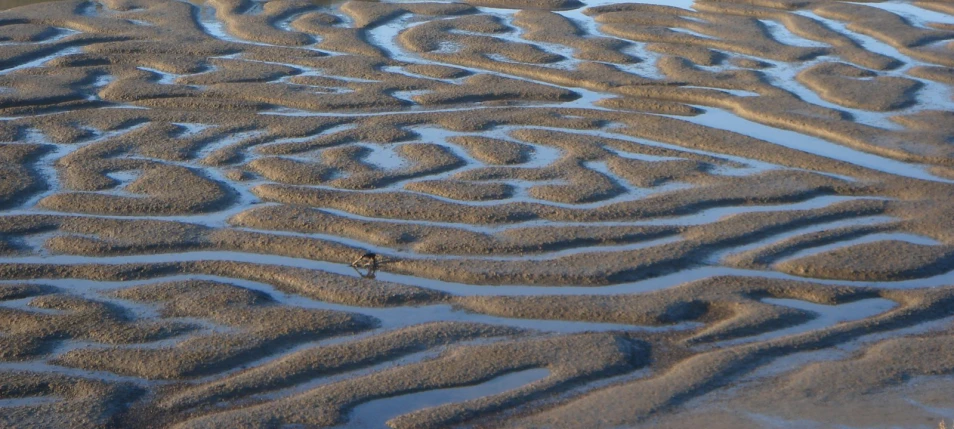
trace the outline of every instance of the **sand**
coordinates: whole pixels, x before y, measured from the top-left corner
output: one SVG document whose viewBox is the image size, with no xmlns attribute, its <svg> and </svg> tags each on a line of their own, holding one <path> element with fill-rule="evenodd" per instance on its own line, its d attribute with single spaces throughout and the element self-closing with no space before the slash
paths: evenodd
<svg viewBox="0 0 954 429">
<path fill-rule="evenodd" d="M 944 2 L 753 0 L 597 4 L 567 0 L 409 2 L 69 0 L 28 4 L 0 12 L 0 427 L 388 427 L 396 429 L 452 427 L 588 428 L 635 427 L 935 427 L 949 415 L 954 284 L 954 116 L 954 9 Z"/>
<path fill-rule="evenodd" d="M 878 77 L 875 73 L 845 64 L 833 63 L 823 63 L 807 69 L 799 74 L 798 79 L 825 99 L 849 107 L 873 111 L 882 111 L 899 109 L 912 104 L 916 101 L 916 92 L 922 85 L 916 80 L 904 78 Z"/>
<path fill-rule="evenodd" d="M 19 202 L 32 193 L 42 188 L 42 184 L 28 166 L 34 161 L 45 151 L 42 146 L 30 144 L 0 145 L 0 155 L 2 155 L 2 163 L 0 163 L 0 178 L 2 178 L 2 185 L 0 185 L 0 207 L 12 206 Z"/>
</svg>

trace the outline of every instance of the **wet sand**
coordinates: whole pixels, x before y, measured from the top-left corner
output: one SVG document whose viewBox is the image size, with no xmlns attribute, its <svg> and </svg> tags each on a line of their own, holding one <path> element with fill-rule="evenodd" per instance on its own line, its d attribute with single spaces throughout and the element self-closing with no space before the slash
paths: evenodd
<svg viewBox="0 0 954 429">
<path fill-rule="evenodd" d="M 783 0 L 606 2 L 565 0 L 406 2 L 72 0 L 53 2 L 0 2 L 0 47 L 0 427 L 503 427 L 538 428 L 687 427 L 933 427 L 950 418 L 954 305 L 954 14 L 950 6 L 936 2 Z"/>
</svg>

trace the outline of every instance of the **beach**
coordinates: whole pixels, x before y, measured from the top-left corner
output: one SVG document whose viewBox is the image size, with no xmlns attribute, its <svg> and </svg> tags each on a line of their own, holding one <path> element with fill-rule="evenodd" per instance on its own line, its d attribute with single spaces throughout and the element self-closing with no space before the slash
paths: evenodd
<svg viewBox="0 0 954 429">
<path fill-rule="evenodd" d="M 0 3 L 0 70 L 0 427 L 328 428 L 828 428 L 933 428 L 954 418 L 954 4 L 940 1 L 736 0 L 465 0 L 461 2 L 268 0 L 68 0 Z"/>
</svg>

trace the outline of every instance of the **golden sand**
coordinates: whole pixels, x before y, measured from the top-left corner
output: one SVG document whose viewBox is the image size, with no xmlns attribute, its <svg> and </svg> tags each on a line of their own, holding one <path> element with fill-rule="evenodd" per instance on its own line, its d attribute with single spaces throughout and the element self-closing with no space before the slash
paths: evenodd
<svg viewBox="0 0 954 429">
<path fill-rule="evenodd" d="M 468 0 L 456 3 L 206 0 L 69 0 L 32 4 L 0 12 L 0 427 L 327 427 L 370 424 L 399 428 L 475 427 L 566 428 L 637 427 L 772 427 L 800 422 L 817 427 L 937 427 L 950 398 L 954 265 L 954 115 L 954 11 L 948 3 L 805 0 L 695 1 L 690 8 L 625 2 L 588 7 L 586 0 Z M 393 415 L 356 415 L 375 405 L 396 410 Z"/>
</svg>

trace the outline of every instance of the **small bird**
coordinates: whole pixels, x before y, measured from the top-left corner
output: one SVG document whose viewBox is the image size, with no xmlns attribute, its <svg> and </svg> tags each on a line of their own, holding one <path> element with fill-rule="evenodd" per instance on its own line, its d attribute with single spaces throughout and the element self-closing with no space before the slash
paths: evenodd
<svg viewBox="0 0 954 429">
<path fill-rule="evenodd" d="M 369 268 L 374 269 L 378 267 L 377 253 L 369 252 L 364 254 L 352 262 L 350 266 L 357 268 Z"/>
<path fill-rule="evenodd" d="M 351 267 L 362 277 L 368 279 L 375 279 L 376 275 L 376 271 L 378 268 L 378 255 L 372 252 L 368 252 L 356 259 L 351 263 Z M 368 272 L 362 272 L 361 269 L 366 269 Z"/>
</svg>

